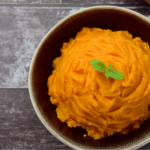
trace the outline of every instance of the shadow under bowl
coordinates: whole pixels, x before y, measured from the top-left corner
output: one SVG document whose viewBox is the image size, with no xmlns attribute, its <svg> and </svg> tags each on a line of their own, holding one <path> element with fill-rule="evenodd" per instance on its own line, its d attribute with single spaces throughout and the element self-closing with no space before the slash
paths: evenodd
<svg viewBox="0 0 150 150">
<path fill-rule="evenodd" d="M 114 150 L 119 149 L 132 149 L 137 148 L 145 144 L 150 141 L 150 118 L 145 121 L 138 130 L 132 131 L 128 134 L 124 135 L 116 134 L 99 140 L 95 140 L 89 137 L 84 138 L 83 136 L 86 132 L 85 130 L 78 127 L 76 128 L 69 128 L 66 123 L 62 123 L 57 117 L 56 112 L 56 106 L 51 104 L 49 100 L 47 84 L 47 79 L 51 74 L 53 69 L 52 67 L 52 63 L 55 58 L 61 55 L 60 50 L 63 42 L 67 42 L 71 37 L 74 38 L 77 32 L 81 30 L 83 26 L 84 27 L 98 27 L 104 29 L 110 29 L 114 31 L 121 30 L 127 30 L 135 37 L 141 37 L 142 40 L 150 45 L 150 21 L 145 17 L 135 12 L 123 8 L 106 6 L 93 7 L 82 10 L 75 13 L 67 17 L 61 21 L 53 28 L 47 34 L 43 39 L 36 51 L 32 60 L 30 68 L 29 77 L 29 91 L 31 100 L 35 110 L 38 116 L 47 129 L 57 138 L 61 141 L 74 149 L 110 149 Z"/>
</svg>

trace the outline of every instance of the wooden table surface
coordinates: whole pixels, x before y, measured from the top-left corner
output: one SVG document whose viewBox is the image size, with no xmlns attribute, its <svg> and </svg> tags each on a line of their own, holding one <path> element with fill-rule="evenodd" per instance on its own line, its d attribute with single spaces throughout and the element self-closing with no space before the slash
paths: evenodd
<svg viewBox="0 0 150 150">
<path fill-rule="evenodd" d="M 65 150 L 72 150 L 70 148 L 59 141 L 54 137 L 50 134 L 40 121 L 35 113 L 29 98 L 28 85 L 28 75 L 30 63 L 37 46 L 45 34 L 57 23 L 62 19 L 72 13 L 76 11 L 87 7 L 94 6 L 107 5 L 124 7 L 135 11 L 140 13 L 144 15 L 150 19 L 150 7 L 147 3 L 142 0 L 0 0 L 0 149 L 39 149 L 37 150 L 47 149 L 58 150 L 56 149 Z M 148 144 L 140 149 L 150 149 L 150 144 Z"/>
</svg>

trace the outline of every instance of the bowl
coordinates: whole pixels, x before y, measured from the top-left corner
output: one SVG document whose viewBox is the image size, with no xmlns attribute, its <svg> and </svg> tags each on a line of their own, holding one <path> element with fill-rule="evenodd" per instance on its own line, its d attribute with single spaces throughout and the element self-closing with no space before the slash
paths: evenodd
<svg viewBox="0 0 150 150">
<path fill-rule="evenodd" d="M 55 136 L 60 141 L 74 149 L 80 150 L 83 149 L 90 149 L 94 150 L 99 149 L 110 149 L 114 150 L 119 149 L 136 149 L 144 145 L 150 141 L 150 118 L 145 121 L 138 130 L 131 132 L 125 135 L 115 134 L 112 136 L 97 140 L 95 140 L 89 137 L 84 138 L 82 134 L 86 134 L 85 130 L 78 127 L 76 128 L 69 128 L 66 123 L 62 123 L 57 117 L 56 112 L 56 106 L 51 104 L 48 94 L 47 81 L 53 70 L 52 65 L 53 60 L 61 54 L 60 51 L 63 42 L 67 42 L 72 36 L 74 38 L 77 32 L 81 30 L 82 27 L 98 27 L 104 29 L 110 29 L 114 31 L 119 30 L 127 30 L 135 37 L 141 37 L 142 40 L 150 45 L 150 20 L 140 14 L 130 10 L 124 8 L 107 6 L 100 6 L 96 7 L 92 7 L 81 10 L 75 13 L 70 15 L 61 21 L 57 24 L 48 32 L 39 45 L 33 57 L 30 68 L 29 75 L 29 82 L 28 82 L 30 98 L 36 113 L 41 121 L 51 134 Z"/>
</svg>

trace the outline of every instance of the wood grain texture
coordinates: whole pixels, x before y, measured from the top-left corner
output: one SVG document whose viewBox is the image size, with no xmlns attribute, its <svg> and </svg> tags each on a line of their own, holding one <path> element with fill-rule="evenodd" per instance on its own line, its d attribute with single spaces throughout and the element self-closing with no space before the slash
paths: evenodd
<svg viewBox="0 0 150 150">
<path fill-rule="evenodd" d="M 1 0 L 0 4 L 20 4 L 18 3 L 25 4 L 40 4 L 45 3 L 60 4 L 73 4 L 71 3 L 76 4 L 107 4 L 105 3 L 114 4 L 120 4 L 118 3 L 122 4 L 125 3 L 123 4 L 132 3 L 144 3 L 144 1 L 142 0 L 106 0 L 108 1 L 104 0 Z"/>
<path fill-rule="evenodd" d="M 28 89 L 0 89 L 0 126 L 1 124 L 0 131 L 0 149 L 6 150 L 7 149 L 22 149 L 22 150 L 27 149 L 42 150 L 44 149 L 49 150 L 47 149 L 54 150 L 73 150 L 59 141 L 47 131 L 47 130 L 42 124 L 35 113 L 35 112 L 32 106 L 29 96 Z M 144 149 L 150 149 L 150 144 L 147 144 L 147 145 L 141 148 L 140 149 L 140 150 Z"/>
<path fill-rule="evenodd" d="M 57 140 L 56 138 L 52 136 L 42 124 L 35 113 L 32 106 L 29 96 L 28 89 L 16 89 L 2 90 L 1 88 L 0 93 L 0 126 L 1 124 L 0 131 L 0 149 L 40 149 L 38 150 L 46 149 L 50 149 L 54 150 L 58 149 L 65 150 L 70 150 L 72 149 Z"/>
<path fill-rule="evenodd" d="M 83 7 L 11 7 L 5 6 L 0 8 L 0 20 L 4 20 L 0 22 L 0 79 L 0 88 L 24 88 L 28 87 L 28 75 L 30 63 L 34 53 L 37 47 L 41 40 L 44 36 L 55 24 L 68 15 L 76 11 L 85 8 Z M 140 7 L 129 6 L 125 7 L 138 12 L 150 18 L 150 7 Z"/>
<path fill-rule="evenodd" d="M 13 88 L 11 89 L 0 89 L 0 149 L 39 149 L 37 150 L 45 149 L 58 150 L 56 149 L 66 150 L 70 150 L 72 149 L 63 144 L 50 134 L 37 117 L 30 101 L 29 95 L 27 87 L 28 85 L 27 81 L 30 63 L 36 48 L 41 40 L 44 36 L 55 24 L 68 15 L 78 10 L 86 7 L 100 5 L 104 5 L 121 6 L 138 12 L 144 15 L 150 19 L 150 6 L 142 0 L 0 0 L 0 58 L 0 88 Z M 149 144 L 139 149 L 150 149 L 150 144 Z M 14 89 L 19 88 L 21 89 Z"/>
<path fill-rule="evenodd" d="M 1 0 L 0 3 L 1 6 L 22 6 L 35 6 L 40 7 L 42 6 L 57 7 L 55 6 L 60 7 L 85 7 L 99 5 L 103 5 L 126 6 L 147 6 L 148 8 L 148 4 L 143 0 Z"/>
<path fill-rule="evenodd" d="M 29 66 L 34 53 L 39 43 L 46 33 L 59 21 L 63 18 L 71 13 L 74 9 L 70 8 L 66 9 L 56 8 L 30 8 L 26 7 L 26 8 L 15 7 L 11 8 L 7 7 L 1 7 L 0 10 L 0 20 L 4 20 L 0 23 L 0 42 L 1 40 L 0 47 L 0 87 L 8 88 L 13 87 L 27 87 L 27 81 L 29 69 Z"/>
</svg>

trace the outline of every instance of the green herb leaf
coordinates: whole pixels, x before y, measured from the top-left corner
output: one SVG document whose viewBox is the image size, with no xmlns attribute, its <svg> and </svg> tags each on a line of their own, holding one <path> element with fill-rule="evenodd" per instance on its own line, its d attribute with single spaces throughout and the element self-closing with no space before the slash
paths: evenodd
<svg viewBox="0 0 150 150">
<path fill-rule="evenodd" d="M 93 68 L 98 71 L 103 72 L 105 71 L 105 64 L 102 62 L 98 60 L 94 59 L 93 59 L 91 60 L 90 61 L 90 62 Z"/>
<path fill-rule="evenodd" d="M 109 69 L 108 73 L 111 78 L 116 79 L 120 79 L 118 80 L 124 79 L 124 75 L 120 72 L 114 69 L 110 70 Z"/>
<path fill-rule="evenodd" d="M 113 69 L 112 68 L 112 64 L 110 64 L 107 66 L 107 70 Z"/>
<path fill-rule="evenodd" d="M 105 70 L 105 75 L 108 79 L 109 75 L 109 71 L 107 70 Z"/>
<path fill-rule="evenodd" d="M 105 75 L 107 78 L 110 77 L 114 79 L 120 79 L 118 80 L 124 79 L 124 75 L 120 72 L 114 69 L 112 69 L 112 64 L 109 64 L 107 67 L 107 69 L 105 69 L 105 64 L 102 62 L 98 60 L 93 59 L 91 60 L 90 61 L 90 62 L 93 68 L 98 71 L 103 72 L 105 71 Z"/>
</svg>

